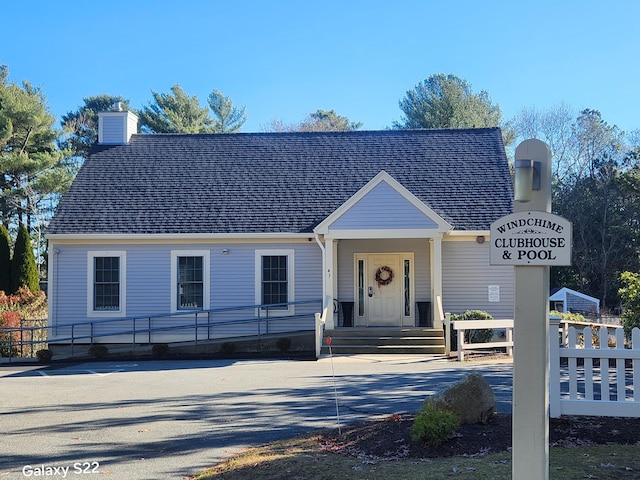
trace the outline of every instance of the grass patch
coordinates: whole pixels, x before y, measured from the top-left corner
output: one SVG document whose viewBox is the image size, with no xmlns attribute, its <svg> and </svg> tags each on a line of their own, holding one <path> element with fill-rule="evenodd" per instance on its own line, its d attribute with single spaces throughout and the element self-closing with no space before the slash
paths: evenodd
<svg viewBox="0 0 640 480">
<path fill-rule="evenodd" d="M 359 458 L 332 453 L 320 445 L 321 436 L 313 435 L 273 443 L 259 448 L 250 449 L 192 478 L 199 480 L 217 479 L 222 480 L 268 479 L 273 480 L 326 480 L 338 478 L 381 480 L 392 478 L 411 480 L 462 478 L 473 480 L 511 480 L 511 454 L 507 452 L 477 457 L 450 457 L 427 459 L 378 460 L 370 458 Z M 609 445 L 602 446 L 571 448 L 554 448 L 550 450 L 550 478 L 554 480 L 570 480 L 586 478 L 623 480 L 640 478 L 640 445 Z"/>
</svg>

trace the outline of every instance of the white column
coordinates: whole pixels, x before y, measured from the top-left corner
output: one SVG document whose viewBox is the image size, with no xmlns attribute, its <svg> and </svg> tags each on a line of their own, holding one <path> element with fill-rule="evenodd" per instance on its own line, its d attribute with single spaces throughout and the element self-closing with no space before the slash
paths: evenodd
<svg viewBox="0 0 640 480">
<path fill-rule="evenodd" d="M 438 306 L 436 300 L 438 297 L 442 298 L 442 238 L 440 237 L 429 239 L 430 253 L 431 289 L 431 317 L 433 320 L 433 328 L 438 329 L 442 329 L 443 325 L 440 319 Z"/>
<path fill-rule="evenodd" d="M 334 279 L 336 270 L 335 267 L 337 263 L 336 247 L 335 240 L 325 237 L 325 260 L 324 264 L 325 268 L 324 277 L 325 290 L 325 295 L 329 296 L 329 306 L 326 317 L 325 326 L 326 330 L 331 330 L 335 328 L 333 307 L 333 302 L 336 295 L 337 281 Z"/>
<path fill-rule="evenodd" d="M 512 478 L 520 480 L 549 480 L 549 403 L 549 328 L 548 324 L 549 266 L 515 266 L 514 358 L 513 398 L 512 419 Z M 514 202 L 514 212 L 535 211 L 551 212 L 551 157 L 548 145 L 538 140 L 526 140 L 516 148 L 515 159 L 528 159 L 541 162 L 541 181 L 540 190 L 533 191 L 531 201 L 524 203 Z"/>
</svg>

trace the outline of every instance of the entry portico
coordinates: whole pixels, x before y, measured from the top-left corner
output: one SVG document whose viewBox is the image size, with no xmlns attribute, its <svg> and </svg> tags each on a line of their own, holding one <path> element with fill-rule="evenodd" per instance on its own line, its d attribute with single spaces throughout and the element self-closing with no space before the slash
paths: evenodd
<svg viewBox="0 0 640 480">
<path fill-rule="evenodd" d="M 374 327 L 414 327 L 417 321 L 416 302 L 425 302 L 431 310 L 429 317 L 435 319 L 436 298 L 442 297 L 442 238 L 453 229 L 450 224 L 383 169 L 372 179 L 314 229 L 318 241 L 323 247 L 323 287 L 325 295 L 334 300 L 353 303 L 353 311 L 346 314 L 347 326 Z M 328 309 L 325 328 L 330 329 L 340 326 L 333 310 Z"/>
</svg>

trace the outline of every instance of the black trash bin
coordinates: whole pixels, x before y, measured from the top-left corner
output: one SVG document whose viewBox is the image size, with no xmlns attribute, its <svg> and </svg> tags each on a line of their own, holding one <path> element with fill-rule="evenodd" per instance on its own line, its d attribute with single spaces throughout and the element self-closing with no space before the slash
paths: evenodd
<svg viewBox="0 0 640 480">
<path fill-rule="evenodd" d="M 434 327 L 431 319 L 431 313 L 430 302 L 416 302 L 417 307 L 418 311 L 418 326 L 423 327 Z"/>
<path fill-rule="evenodd" d="M 343 327 L 353 327 L 353 314 L 354 302 L 341 302 L 342 311 L 343 317 Z"/>
</svg>

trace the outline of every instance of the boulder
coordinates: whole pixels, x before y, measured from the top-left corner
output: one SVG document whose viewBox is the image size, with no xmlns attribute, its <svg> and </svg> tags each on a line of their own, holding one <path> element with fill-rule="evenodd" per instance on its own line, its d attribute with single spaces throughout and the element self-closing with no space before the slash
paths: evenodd
<svg viewBox="0 0 640 480">
<path fill-rule="evenodd" d="M 488 421 L 495 412 L 495 396 L 492 388 L 481 374 L 473 373 L 462 380 L 427 399 L 426 402 L 432 402 L 438 407 L 452 412 L 457 415 L 461 425 L 462 424 L 487 423 Z"/>
</svg>

